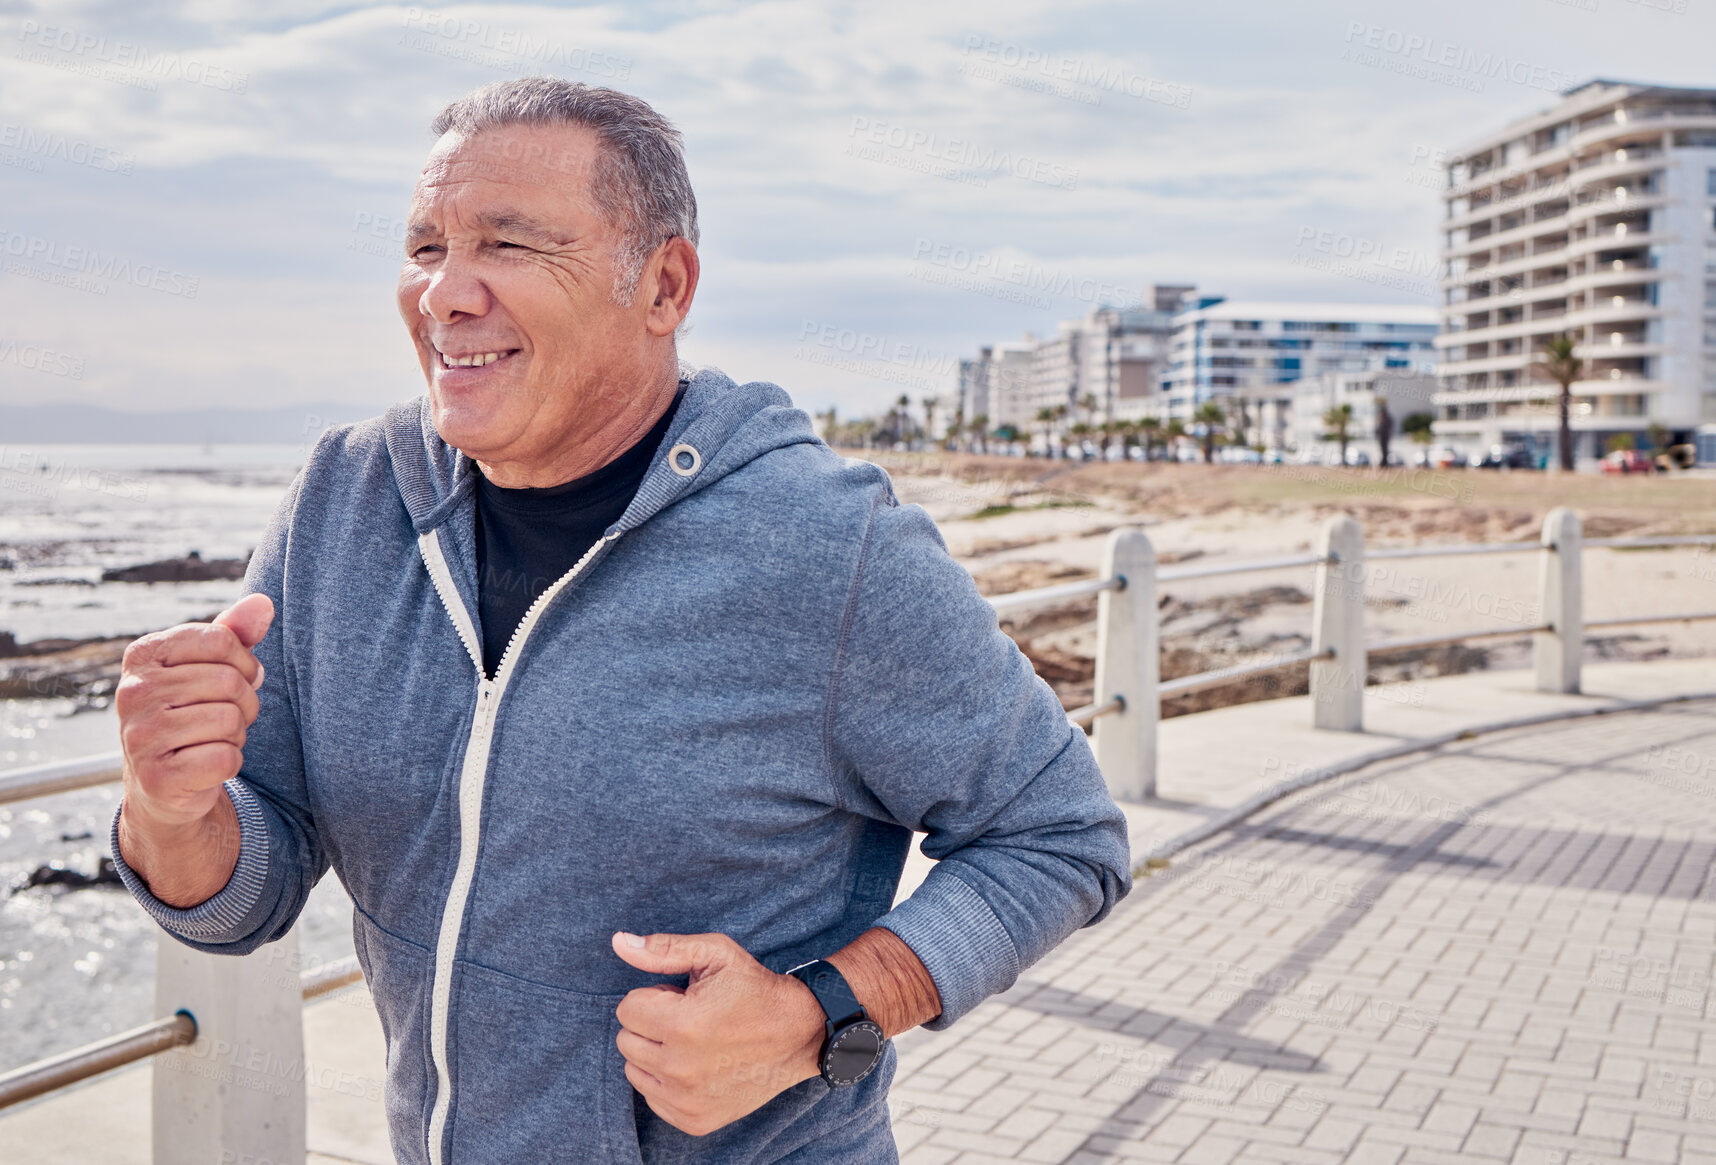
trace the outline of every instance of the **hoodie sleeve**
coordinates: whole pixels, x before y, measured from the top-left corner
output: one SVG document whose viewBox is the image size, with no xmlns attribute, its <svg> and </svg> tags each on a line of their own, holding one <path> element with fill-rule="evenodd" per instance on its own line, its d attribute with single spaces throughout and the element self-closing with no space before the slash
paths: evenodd
<svg viewBox="0 0 1716 1165">
<path fill-rule="evenodd" d="M 924 832 L 922 850 L 938 863 L 916 892 L 875 923 L 896 933 L 922 960 L 940 992 L 944 1012 L 926 1026 L 942 1029 L 1000 990 L 1074 931 L 1102 919 L 1132 885 L 1125 818 L 1111 798 L 1083 733 L 1068 722 L 1057 697 L 1005 633 L 967 571 L 949 556 L 939 532 L 920 506 L 900 506 L 885 488 L 872 512 L 841 639 L 827 723 L 830 762 L 837 789 L 855 811 Z"/>
<path fill-rule="evenodd" d="M 307 465 L 275 514 L 247 569 L 244 593 L 267 593 L 275 605 L 275 619 L 254 653 L 267 671 L 258 693 L 260 710 L 247 735 L 241 772 L 225 786 L 238 814 L 241 854 L 227 885 L 209 900 L 189 908 L 177 909 L 155 898 L 142 878 L 119 855 L 117 812 L 110 835 L 115 868 L 127 889 L 161 926 L 190 947 L 214 953 L 244 955 L 284 935 L 295 922 L 314 884 L 328 867 L 309 809 L 290 666 L 283 648 L 289 609 L 284 590 L 290 527 Z"/>
</svg>

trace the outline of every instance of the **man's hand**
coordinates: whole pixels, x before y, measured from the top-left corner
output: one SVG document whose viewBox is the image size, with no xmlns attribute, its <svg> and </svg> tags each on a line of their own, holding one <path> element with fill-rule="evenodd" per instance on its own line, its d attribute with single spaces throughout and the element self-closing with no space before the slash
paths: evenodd
<svg viewBox="0 0 1716 1165">
<path fill-rule="evenodd" d="M 240 852 L 236 811 L 220 786 L 240 771 L 247 728 L 256 719 L 263 669 L 250 650 L 263 638 L 273 618 L 273 605 L 266 595 L 254 594 L 240 600 L 207 624 L 185 624 L 139 638 L 126 649 L 115 700 L 119 715 L 125 792 L 119 832 L 121 854 L 160 900 L 178 908 L 196 905 L 218 893 L 229 879 Z"/>
<path fill-rule="evenodd" d="M 817 1059 L 825 1029 L 825 1014 L 808 988 L 797 979 L 769 971 L 733 940 L 722 934 L 639 936 L 621 932 L 613 936 L 613 949 L 626 963 L 652 974 L 690 974 L 687 988 L 657 985 L 632 990 L 616 1009 L 623 1029 L 616 1042 L 626 1061 L 626 1077 L 659 1117 L 692 1136 L 705 1136 L 758 1109 L 786 1088 L 819 1075 Z"/>
</svg>

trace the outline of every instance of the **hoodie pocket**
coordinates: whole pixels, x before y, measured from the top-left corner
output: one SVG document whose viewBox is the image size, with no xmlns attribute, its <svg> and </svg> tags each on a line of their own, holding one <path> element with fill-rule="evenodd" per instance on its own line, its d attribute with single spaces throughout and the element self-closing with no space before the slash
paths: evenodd
<svg viewBox="0 0 1716 1165">
<path fill-rule="evenodd" d="M 447 1165 L 524 1161 L 640 1164 L 642 1160 L 633 1116 L 632 1093 L 615 1040 L 620 1029 L 615 1010 L 625 995 L 584 994 L 527 981 L 466 961 L 457 967 L 449 1029 L 450 1059 L 455 1067 Z"/>
<path fill-rule="evenodd" d="M 354 944 L 383 1028 L 387 1049 L 387 1073 L 384 1101 L 393 1151 L 400 1165 L 423 1165 L 428 1161 L 426 1135 L 430 1110 L 429 1082 L 433 1075 L 428 1047 L 429 1016 L 432 959 L 429 951 L 381 929 L 360 911 L 354 911 Z"/>
</svg>

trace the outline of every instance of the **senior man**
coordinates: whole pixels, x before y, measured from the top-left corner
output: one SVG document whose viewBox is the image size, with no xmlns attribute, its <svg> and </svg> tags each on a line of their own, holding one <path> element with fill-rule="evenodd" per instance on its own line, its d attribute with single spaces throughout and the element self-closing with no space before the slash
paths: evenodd
<svg viewBox="0 0 1716 1165">
<path fill-rule="evenodd" d="M 429 391 L 373 421 L 329 431 L 308 459 L 251 561 L 245 597 L 210 624 L 179 626 L 131 645 L 118 693 L 126 790 L 114 827 L 115 861 L 128 888 L 164 927 L 197 949 L 241 955 L 285 934 L 330 866 L 354 899 L 354 940 L 388 1040 L 386 1105 L 395 1155 L 409 1163 L 659 1161 L 864 1163 L 896 1160 L 885 1102 L 897 1032 L 952 1024 L 1077 928 L 1101 919 L 1130 887 L 1125 827 L 1086 746 L 918 507 L 899 505 L 883 470 L 834 455 L 780 388 L 704 371 L 682 379 L 674 339 L 698 286 L 696 209 L 676 130 L 635 97 L 557 79 L 531 78 L 488 85 L 445 109 L 413 199 L 398 301 Z M 893 904 L 913 830 L 937 864 L 919 889 Z"/>
</svg>

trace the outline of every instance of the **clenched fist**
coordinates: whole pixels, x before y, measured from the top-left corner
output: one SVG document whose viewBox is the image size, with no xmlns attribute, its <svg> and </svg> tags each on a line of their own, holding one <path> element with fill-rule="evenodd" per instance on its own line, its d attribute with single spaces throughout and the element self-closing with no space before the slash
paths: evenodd
<svg viewBox="0 0 1716 1165">
<path fill-rule="evenodd" d="M 694 1136 L 706 1135 L 752 1112 L 789 1087 L 819 1075 L 817 1058 L 825 1028 L 823 1011 L 808 988 L 795 978 L 769 971 L 730 937 L 720 934 L 640 936 L 620 932 L 613 939 L 615 953 L 634 967 L 656 974 L 689 974 L 689 986 L 655 985 L 632 990 L 616 1008 L 622 1028 L 617 1040 L 628 1080 L 661 1119 Z"/>
<path fill-rule="evenodd" d="M 274 615 L 271 599 L 256 593 L 238 601 L 207 624 L 185 624 L 139 638 L 126 649 L 117 693 L 125 795 L 119 833 L 122 856 L 163 902 L 180 907 L 195 905 L 216 894 L 229 879 L 239 851 L 236 812 L 220 786 L 240 771 L 247 728 L 256 719 L 263 669 L 250 650 L 263 639 Z"/>
</svg>

